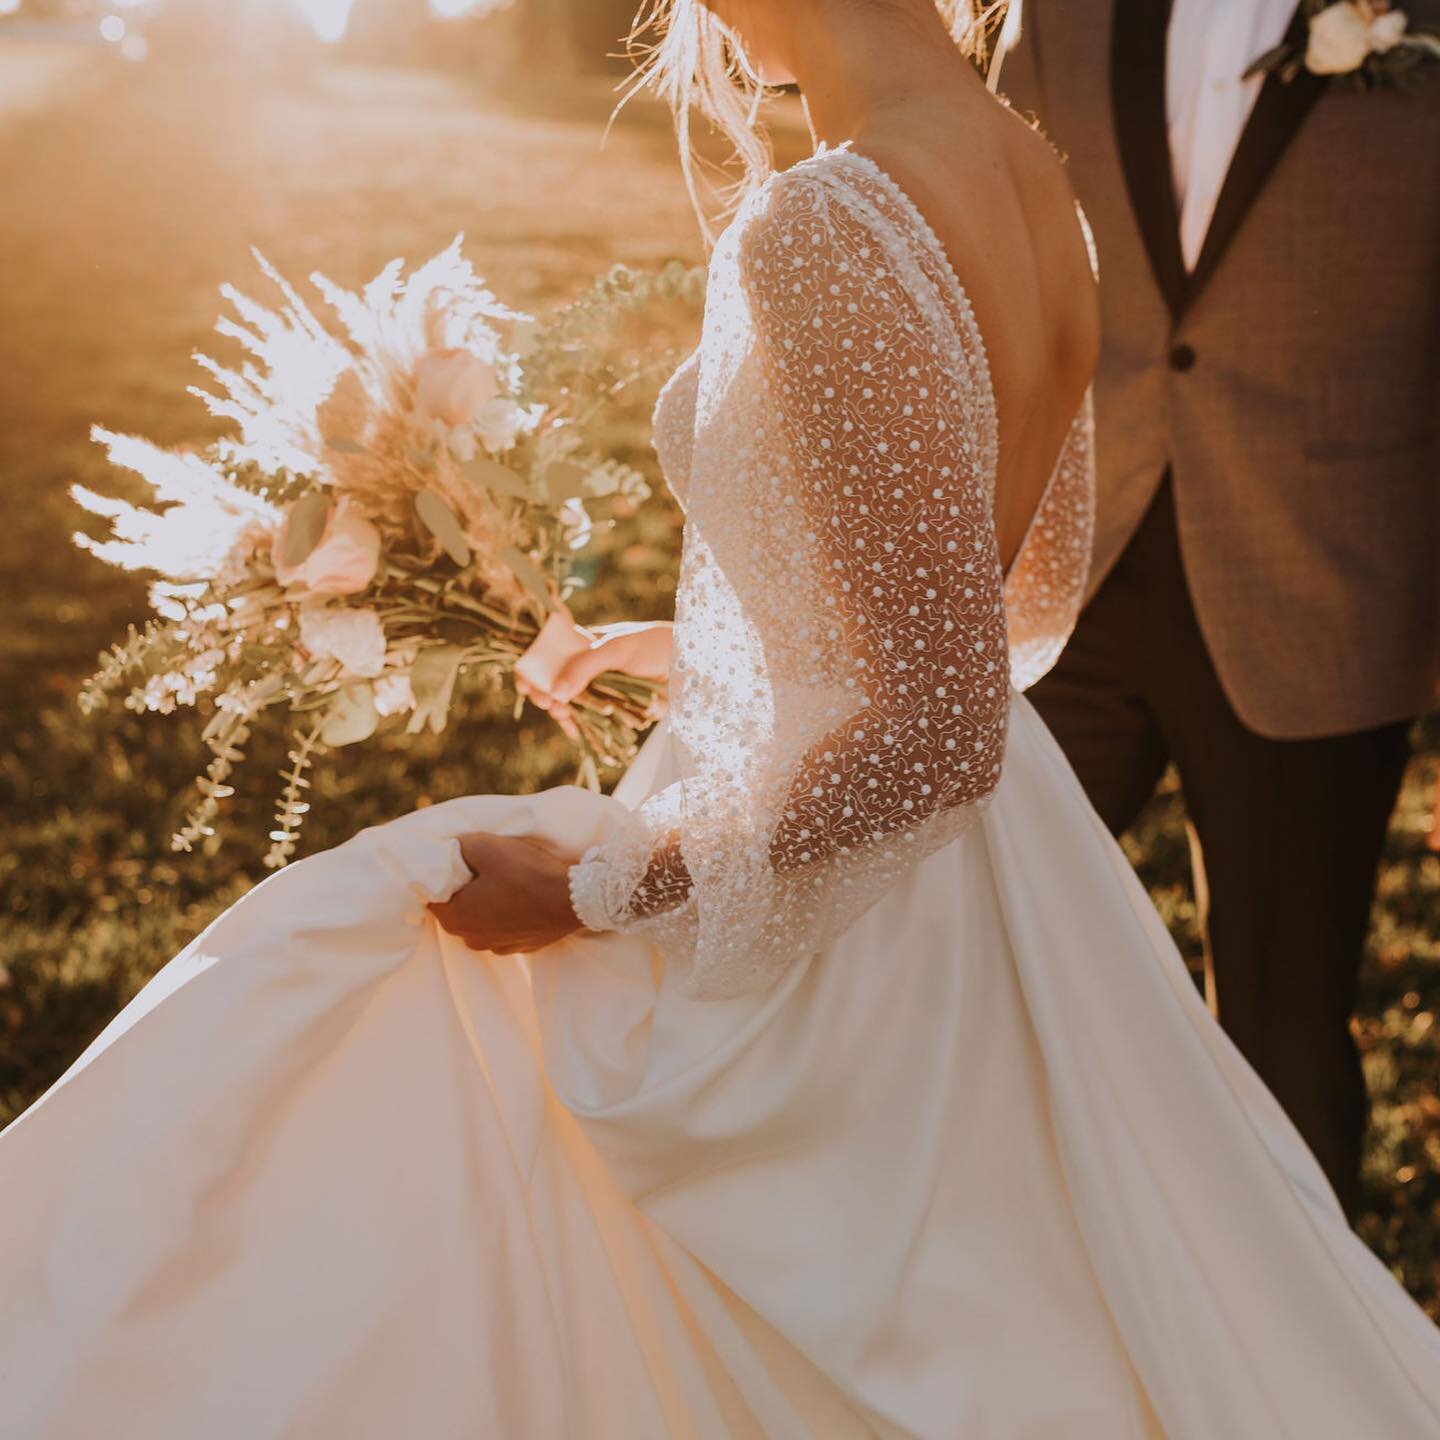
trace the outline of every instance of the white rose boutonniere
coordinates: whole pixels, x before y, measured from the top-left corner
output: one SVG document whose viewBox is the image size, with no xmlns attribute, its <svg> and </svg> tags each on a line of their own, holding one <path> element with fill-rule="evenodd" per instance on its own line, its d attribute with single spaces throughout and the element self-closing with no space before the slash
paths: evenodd
<svg viewBox="0 0 1440 1440">
<path fill-rule="evenodd" d="M 1386 0 L 1304 0 L 1307 32 L 1300 40 L 1289 40 L 1260 56 L 1245 72 L 1245 78 L 1275 72 L 1287 84 L 1303 71 L 1319 76 L 1340 78 L 1363 90 L 1383 87 L 1403 88 L 1417 81 L 1430 60 L 1440 59 L 1440 35 L 1411 28 L 1406 13 Z"/>
</svg>

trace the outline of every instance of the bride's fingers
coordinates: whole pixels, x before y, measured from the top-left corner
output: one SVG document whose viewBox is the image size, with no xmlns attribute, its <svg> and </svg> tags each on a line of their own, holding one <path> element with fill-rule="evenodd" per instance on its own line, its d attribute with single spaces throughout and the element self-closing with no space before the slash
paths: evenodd
<svg viewBox="0 0 1440 1440">
<path fill-rule="evenodd" d="M 543 711 L 550 711 L 554 702 L 553 697 L 548 690 L 538 687 L 533 683 L 525 679 L 517 672 L 514 678 L 515 689 L 518 696 Z"/>
<path fill-rule="evenodd" d="M 444 902 L 432 902 L 427 907 L 442 929 L 458 938 L 464 938 L 463 916 L 458 912 L 455 900 Z"/>
<path fill-rule="evenodd" d="M 541 710 L 549 710 L 555 700 L 549 689 L 539 685 L 516 672 L 514 682 L 517 694 Z"/>
<path fill-rule="evenodd" d="M 549 713 L 567 736 L 573 741 L 577 742 L 581 739 L 578 727 L 573 717 L 573 713 L 568 705 L 558 701 L 548 707 Z"/>
<path fill-rule="evenodd" d="M 572 657 L 561 669 L 552 688 L 552 693 L 557 700 L 567 703 L 583 692 L 595 678 L 607 670 L 615 668 L 617 658 L 612 647 L 603 649 L 598 647 Z"/>
</svg>

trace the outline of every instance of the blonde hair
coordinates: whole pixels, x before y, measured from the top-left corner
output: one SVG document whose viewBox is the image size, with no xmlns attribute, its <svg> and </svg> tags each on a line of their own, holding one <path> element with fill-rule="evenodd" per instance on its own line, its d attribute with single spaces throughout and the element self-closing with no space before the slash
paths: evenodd
<svg viewBox="0 0 1440 1440">
<path fill-rule="evenodd" d="M 714 240 L 716 211 L 722 218 L 773 172 L 773 151 L 759 112 L 769 92 L 761 77 L 754 71 L 736 37 L 701 0 L 643 0 L 627 42 L 636 70 L 620 105 L 642 90 L 652 90 L 669 105 L 674 118 L 686 185 L 707 240 Z M 934 0 L 959 48 L 984 68 L 1005 22 L 1010 0 Z M 696 112 L 729 143 L 733 156 L 730 168 L 705 164 L 698 155 L 692 120 Z M 739 178 L 728 178 L 738 163 Z"/>
</svg>

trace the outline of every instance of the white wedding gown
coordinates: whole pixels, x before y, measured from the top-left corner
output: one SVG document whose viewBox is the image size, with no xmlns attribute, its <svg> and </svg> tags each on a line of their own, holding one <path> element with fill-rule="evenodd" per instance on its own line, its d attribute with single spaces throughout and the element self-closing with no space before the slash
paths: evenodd
<svg viewBox="0 0 1440 1440">
<path fill-rule="evenodd" d="M 969 304 L 915 207 L 870 160 L 840 149 L 780 175 L 748 203 L 717 251 L 703 347 L 670 387 L 659 421 L 662 456 L 689 504 L 674 707 L 612 800 L 577 791 L 460 800 L 408 816 L 270 878 L 164 969 L 51 1091 L 0 1138 L 0 1434 L 7 1440 L 715 1440 L 745 1437 L 972 1440 L 1415 1440 L 1440 1435 L 1440 1338 L 1356 1238 L 1297 1133 L 1205 1011 L 1166 932 L 1045 728 L 1020 692 L 1064 643 L 1083 585 L 1092 468 L 1082 415 L 1003 595 L 988 512 L 995 457 L 994 399 Z M 454 836 L 473 830 L 542 835 L 588 858 L 572 874 L 588 932 L 527 959 L 475 956 L 439 931 L 423 907 L 467 879 Z"/>
</svg>

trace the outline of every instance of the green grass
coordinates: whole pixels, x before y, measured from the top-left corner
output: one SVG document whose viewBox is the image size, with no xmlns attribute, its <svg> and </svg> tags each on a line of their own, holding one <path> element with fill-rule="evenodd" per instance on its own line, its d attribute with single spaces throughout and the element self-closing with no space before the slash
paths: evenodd
<svg viewBox="0 0 1440 1440">
<path fill-rule="evenodd" d="M 364 279 L 395 253 L 419 259 L 465 229 L 473 255 L 509 300 L 534 307 L 564 300 L 607 264 L 698 257 L 698 246 L 661 117 L 638 110 L 598 152 L 605 98 L 568 95 L 563 110 L 499 114 L 461 85 L 421 72 L 334 69 L 264 82 L 238 71 L 95 68 L 68 77 L 43 110 L 0 119 L 0 495 L 0 601 L 0 1124 L 31 1102 L 159 965 L 256 880 L 284 743 L 274 731 L 260 734 L 228 819 L 225 846 L 205 855 L 173 857 L 167 843 L 202 757 L 192 717 L 142 719 L 114 710 L 98 724 L 83 721 L 72 698 L 99 649 L 144 613 L 143 587 L 78 553 L 67 539 L 81 517 L 65 495 L 70 483 L 123 489 L 85 436 L 91 421 L 177 443 L 212 433 L 183 388 L 197 378 L 188 353 L 209 343 L 220 280 L 252 281 L 251 241 L 294 276 L 321 265 L 346 284 Z M 1426 803 L 1440 751 L 1440 725 L 1427 724 L 1388 845 L 1358 1022 L 1376 1109 L 1363 1234 L 1420 1299 L 1440 1315 L 1440 1023 L 1440 858 L 1423 849 Z M 404 748 L 380 742 L 320 766 L 307 849 L 331 845 L 359 828 L 461 793 L 529 790 L 570 778 L 568 749 L 533 712 L 516 729 L 503 699 L 479 696 L 444 740 Z M 678 525 L 673 507 L 657 498 L 602 541 L 598 582 L 582 601 L 595 618 L 665 616 L 672 606 Z M 1181 801 L 1167 784 L 1126 844 L 1188 957 L 1198 956 Z"/>
</svg>

